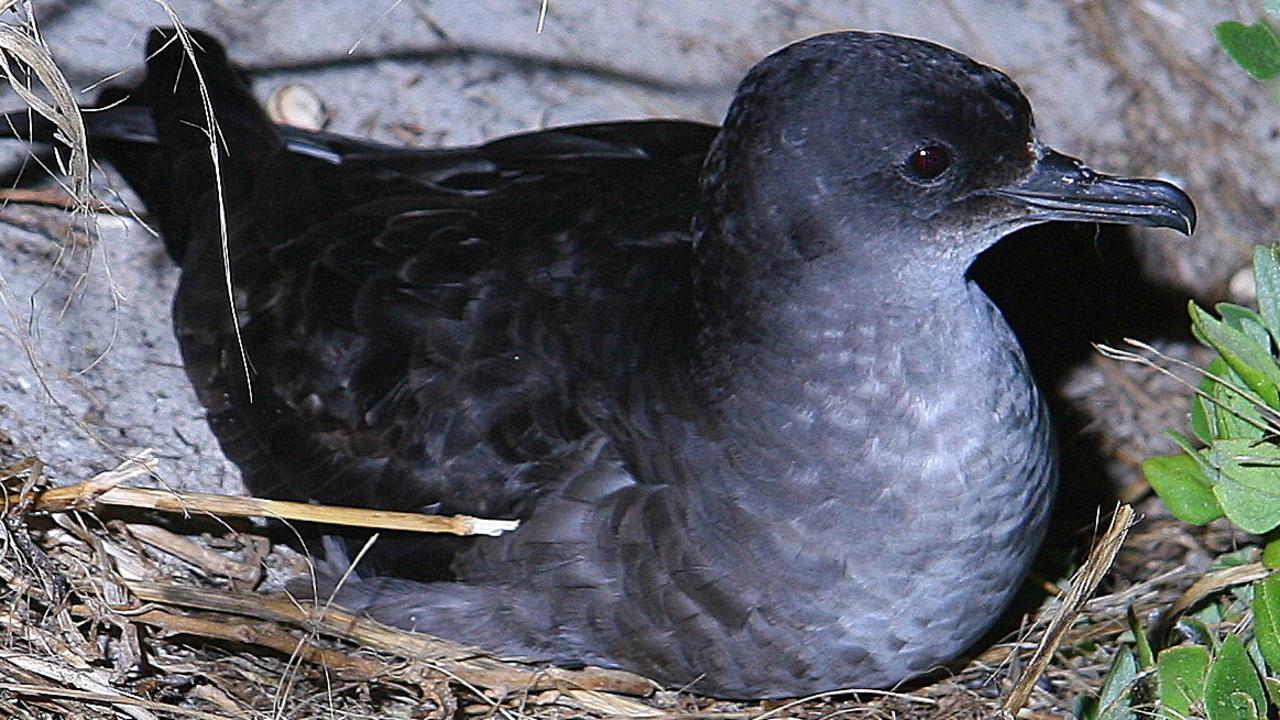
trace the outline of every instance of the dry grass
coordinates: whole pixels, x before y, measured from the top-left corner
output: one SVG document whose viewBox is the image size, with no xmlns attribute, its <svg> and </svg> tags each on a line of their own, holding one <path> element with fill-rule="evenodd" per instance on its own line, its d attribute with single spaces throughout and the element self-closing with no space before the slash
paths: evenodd
<svg viewBox="0 0 1280 720">
<path fill-rule="evenodd" d="M 1113 641 L 1126 629 L 1125 614 L 1131 606 L 1141 617 L 1170 606 L 1196 576 L 1170 557 L 1151 566 L 1155 545 L 1199 545 L 1178 523 L 1159 521 L 1142 526 L 1120 553 L 1120 573 L 1147 581 L 1114 581 L 1118 590 L 1083 603 L 1117 552 L 1129 519 L 1122 513 L 1091 563 L 1062 588 L 1081 602 L 1047 600 L 1017 640 L 995 645 L 939 681 L 896 692 L 835 693 L 794 703 L 738 704 L 699 699 L 683 693 L 656 691 L 652 683 L 628 673 L 596 669 L 564 670 L 503 661 L 451 642 L 388 628 L 331 607 L 259 591 L 275 577 L 306 572 L 306 559 L 273 544 L 258 526 L 225 515 L 241 500 L 202 495 L 173 496 L 162 514 L 151 496 L 100 504 L 92 500 L 146 472 L 146 463 L 132 463 L 71 489 L 45 489 L 40 462 L 28 459 L 0 471 L 6 501 L 0 533 L 0 706 L 17 718 L 58 717 L 331 718 L 472 716 L 512 718 L 621 717 L 814 718 L 840 716 L 871 718 L 981 718 L 1024 704 L 1018 717 L 1060 717 L 1077 696 L 1094 692 L 1106 669 Z M 1028 662 L 1037 643 L 1048 637 L 1044 668 Z M 1126 566 L 1126 558 L 1144 560 L 1139 567 Z"/>
<path fill-rule="evenodd" d="M 239 512 L 238 499 L 189 494 L 170 498 L 186 532 L 206 529 L 202 541 L 173 532 L 164 518 L 143 512 L 156 507 L 150 494 L 130 509 L 120 496 L 100 514 L 75 509 L 66 497 L 103 497 L 102 490 L 146 473 L 146 463 L 131 463 L 76 488 L 43 489 L 42 464 L 29 459 L 0 472 L 6 499 L 2 538 L 0 624 L 6 629 L 5 650 L 0 652 L 0 691 L 35 718 L 52 707 L 92 713 L 95 707 L 122 709 L 134 717 L 148 717 L 179 698 L 187 709 L 165 711 L 195 717 L 307 716 L 336 711 L 347 717 L 374 716 L 414 717 L 424 709 L 451 710 L 458 701 L 454 686 L 486 712 L 543 705 L 611 715 L 643 716 L 654 710 L 618 693 L 646 694 L 652 684 L 628 673 L 591 669 L 576 671 L 527 667 L 493 660 L 473 649 L 424 636 L 399 632 L 320 604 L 254 593 L 271 565 L 290 575 L 307 571 L 296 556 L 275 551 L 269 540 L 251 530 L 202 519 Z"/>
</svg>

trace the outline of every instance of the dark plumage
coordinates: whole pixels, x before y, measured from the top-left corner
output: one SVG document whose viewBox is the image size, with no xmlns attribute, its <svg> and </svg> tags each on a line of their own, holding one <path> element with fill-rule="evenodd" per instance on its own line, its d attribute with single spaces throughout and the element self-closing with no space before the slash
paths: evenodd
<svg viewBox="0 0 1280 720">
<path fill-rule="evenodd" d="M 225 148 L 221 160 L 235 300 L 252 375 L 251 403 L 224 288 L 214 183 L 196 78 L 167 30 L 149 39 L 148 79 L 127 105 L 88 117 L 95 151 L 117 165 L 143 198 L 184 274 L 173 311 L 186 366 L 222 445 L 256 494 L 344 504 L 521 519 L 521 528 L 502 537 L 459 541 L 389 538 L 341 600 L 375 618 L 508 653 L 621 667 L 716 696 L 788 696 L 848 686 L 885 686 L 923 672 L 965 650 L 1005 607 L 1041 540 L 1054 483 L 1055 459 L 1047 415 L 1015 339 L 998 312 L 965 273 L 976 255 L 1014 228 L 1057 219 L 1160 225 L 1190 232 L 1195 212 L 1188 198 L 1168 183 L 1102 177 L 1036 143 L 1028 103 L 1006 75 L 932 43 L 882 34 L 843 32 L 803 40 L 762 60 L 741 84 L 723 128 L 669 120 L 549 129 L 469 148 L 420 151 L 272 126 L 212 39 L 194 34 Z"/>
</svg>

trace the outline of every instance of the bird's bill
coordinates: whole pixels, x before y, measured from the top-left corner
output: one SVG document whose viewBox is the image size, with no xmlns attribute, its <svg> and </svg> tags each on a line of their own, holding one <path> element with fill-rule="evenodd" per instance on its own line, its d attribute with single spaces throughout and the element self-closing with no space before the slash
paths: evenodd
<svg viewBox="0 0 1280 720">
<path fill-rule="evenodd" d="M 1032 172 L 1014 185 L 996 190 L 994 194 L 1028 208 L 1032 219 L 1039 221 L 1053 220 L 1137 225 L 1171 228 L 1190 235 L 1196 225 L 1196 209 L 1190 197 L 1179 188 L 1167 182 L 1157 180 L 1114 177 L 1094 172 L 1080 161 L 1047 148 L 1042 148 Z"/>
</svg>

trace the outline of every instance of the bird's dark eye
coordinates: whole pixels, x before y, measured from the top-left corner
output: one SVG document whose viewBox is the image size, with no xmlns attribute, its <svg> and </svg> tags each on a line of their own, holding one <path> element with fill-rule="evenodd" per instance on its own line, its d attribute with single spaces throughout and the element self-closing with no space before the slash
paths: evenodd
<svg viewBox="0 0 1280 720">
<path fill-rule="evenodd" d="M 911 175 L 921 180 L 930 181 L 939 177 L 949 168 L 952 162 L 952 156 L 948 149 L 939 145 L 925 145 L 913 151 L 907 160 L 907 168 Z"/>
</svg>

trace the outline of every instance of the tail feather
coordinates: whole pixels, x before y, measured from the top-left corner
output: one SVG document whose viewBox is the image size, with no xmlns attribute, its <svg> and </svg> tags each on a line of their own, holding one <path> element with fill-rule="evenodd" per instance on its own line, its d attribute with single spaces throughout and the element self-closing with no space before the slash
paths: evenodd
<svg viewBox="0 0 1280 720">
<path fill-rule="evenodd" d="M 187 44 L 174 28 L 155 28 L 147 39 L 147 75 L 138 93 L 152 112 L 159 141 L 163 146 L 177 150 L 201 150 L 207 153 L 210 145 L 210 119 L 215 124 L 218 144 L 223 152 L 221 162 L 246 165 L 266 153 L 274 153 L 281 145 L 280 136 L 265 111 L 253 96 L 238 70 L 230 64 L 222 46 L 208 34 L 193 30 L 187 31 Z"/>
<path fill-rule="evenodd" d="M 250 91 L 240 71 L 229 63 L 222 45 L 205 33 L 186 30 L 186 43 L 175 28 L 154 28 L 147 39 L 147 75 L 138 90 L 107 88 L 99 95 L 96 105 L 83 114 L 91 154 L 112 164 L 141 198 L 164 239 L 170 255 L 182 265 L 192 238 L 195 223 L 207 222 L 208 213 L 192 212 L 193 205 L 220 203 L 231 215 L 237 207 L 247 206 L 257 171 L 285 145 L 280 133 Z M 0 138 L 9 137 L 40 143 L 55 143 L 55 126 L 49 120 L 25 110 L 0 116 Z M 213 140 L 216 144 L 217 168 L 214 164 Z"/>
<path fill-rule="evenodd" d="M 273 123 L 251 93 L 239 72 L 230 64 L 220 43 L 200 31 L 188 31 L 187 42 L 173 28 L 152 29 L 147 42 L 147 75 L 138 94 L 151 113 L 158 147 L 140 173 L 120 168 L 155 217 L 171 255 L 180 263 L 186 255 L 194 224 L 202 221 L 199 213 L 191 213 L 192 202 L 220 203 L 229 211 L 247 202 L 254 175 L 265 161 L 282 148 L 282 140 Z M 108 157 L 119 168 L 116 157 Z M 217 167 L 213 160 L 216 145 Z"/>
</svg>

